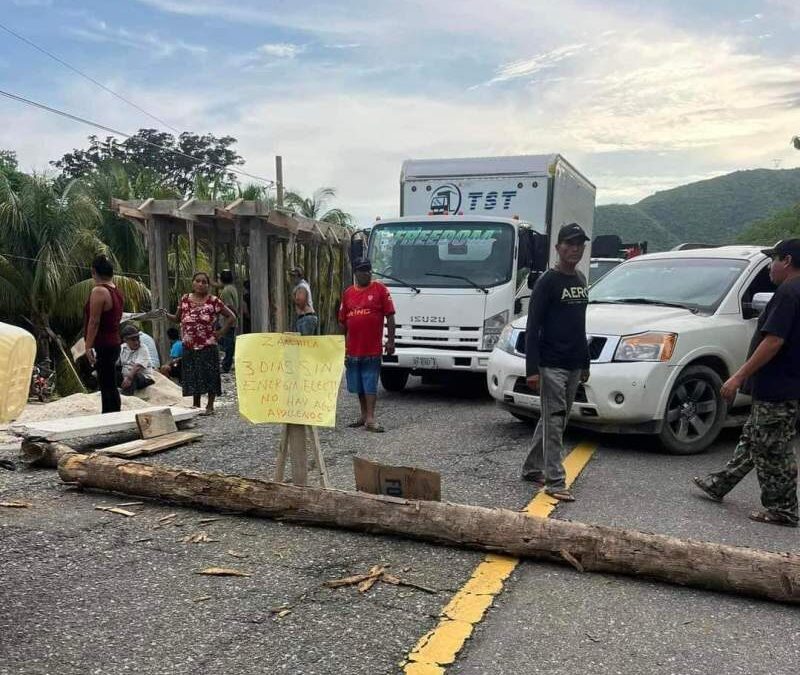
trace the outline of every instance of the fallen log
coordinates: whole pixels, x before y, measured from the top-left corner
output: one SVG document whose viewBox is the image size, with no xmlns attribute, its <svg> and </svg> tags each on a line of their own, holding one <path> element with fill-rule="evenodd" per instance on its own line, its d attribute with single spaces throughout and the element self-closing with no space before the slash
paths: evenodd
<svg viewBox="0 0 800 675">
<path fill-rule="evenodd" d="M 64 456 L 75 453 L 74 449 L 64 444 L 56 442 L 23 440 L 20 451 L 22 463 L 29 467 L 57 468 L 59 462 Z"/>
<path fill-rule="evenodd" d="M 405 500 L 386 496 L 289 485 L 227 475 L 156 466 L 95 455 L 66 454 L 57 466 L 62 480 L 90 488 L 161 499 L 180 504 L 219 508 L 256 516 L 313 525 L 406 536 L 422 540 L 568 564 L 582 570 L 632 575 L 682 585 L 741 594 L 800 604 L 800 555 L 769 552 L 676 538 L 602 526 L 534 517 L 504 509 L 493 509 L 442 502 Z"/>
</svg>

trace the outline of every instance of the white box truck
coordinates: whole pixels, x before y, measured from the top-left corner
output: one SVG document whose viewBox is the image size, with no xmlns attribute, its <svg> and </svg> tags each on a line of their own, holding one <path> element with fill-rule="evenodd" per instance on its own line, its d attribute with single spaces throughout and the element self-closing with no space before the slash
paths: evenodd
<svg viewBox="0 0 800 675">
<path fill-rule="evenodd" d="M 384 388 L 395 391 L 403 389 L 410 374 L 430 377 L 451 371 L 485 372 L 490 354 L 505 324 L 527 311 L 527 299 L 536 276 L 555 262 L 555 234 L 562 225 L 577 221 L 591 238 L 595 203 L 595 186 L 558 154 L 502 157 L 417 160 L 405 160 L 401 173 L 400 218 L 377 221 L 369 233 L 367 253 L 376 276 L 391 289 L 396 309 L 396 354 L 384 357 L 381 378 Z M 589 254 L 588 250 L 580 268 L 588 276 Z"/>
</svg>

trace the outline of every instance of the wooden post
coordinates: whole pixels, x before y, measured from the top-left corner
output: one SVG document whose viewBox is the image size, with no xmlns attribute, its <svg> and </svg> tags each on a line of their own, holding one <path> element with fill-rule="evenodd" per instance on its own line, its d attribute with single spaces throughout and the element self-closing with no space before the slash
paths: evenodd
<svg viewBox="0 0 800 675">
<path fill-rule="evenodd" d="M 218 262 L 217 239 L 217 228 L 216 221 L 212 219 L 210 230 L 211 261 L 211 270 L 212 278 L 216 278 L 218 271 Z"/>
<path fill-rule="evenodd" d="M 189 253 L 192 273 L 197 272 L 197 241 L 195 236 L 194 221 L 187 219 L 186 224 L 189 243 Z"/>
<path fill-rule="evenodd" d="M 286 321 L 284 265 L 283 264 L 283 245 L 281 241 L 278 237 L 270 237 L 270 255 L 269 259 L 270 269 L 271 313 L 273 330 L 276 332 L 283 332 L 287 330 Z"/>
<path fill-rule="evenodd" d="M 251 315 L 252 333 L 270 332 L 269 317 L 269 244 L 266 229 L 263 223 L 257 217 L 250 220 L 249 243 Z"/>
<path fill-rule="evenodd" d="M 169 297 L 168 262 L 167 258 L 168 238 L 167 229 L 168 223 L 156 216 L 147 220 L 147 238 L 151 295 L 153 308 L 168 308 Z M 169 352 L 169 345 L 164 321 L 155 321 L 153 323 L 154 339 L 161 355 L 164 359 Z"/>
<path fill-rule="evenodd" d="M 445 502 L 412 500 L 337 490 L 303 487 L 215 473 L 205 473 L 100 456 L 69 453 L 59 461 L 58 469 L 61 480 L 89 488 L 168 500 L 176 503 L 237 511 L 248 515 L 376 533 L 394 534 L 427 541 L 573 565 L 577 570 L 630 575 L 681 585 L 754 596 L 789 603 L 800 604 L 800 554 L 775 553 L 616 528 L 548 518 L 539 518 L 507 509 L 478 507 Z"/>
<path fill-rule="evenodd" d="M 282 156 L 276 156 L 275 160 L 276 162 L 276 205 L 278 209 L 282 209 L 284 206 L 284 189 L 282 165 Z"/>
</svg>

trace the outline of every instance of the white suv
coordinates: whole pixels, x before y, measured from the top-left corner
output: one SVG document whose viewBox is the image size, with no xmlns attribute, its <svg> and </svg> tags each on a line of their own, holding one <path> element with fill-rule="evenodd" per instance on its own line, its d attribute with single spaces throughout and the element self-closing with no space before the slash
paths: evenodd
<svg viewBox="0 0 800 675">
<path fill-rule="evenodd" d="M 591 360 L 591 378 L 579 388 L 569 421 L 574 425 L 590 426 L 601 431 L 658 434 L 663 445 L 675 454 L 691 454 L 704 450 L 715 440 L 729 413 L 719 393 L 722 382 L 744 362 L 759 313 L 753 302 L 755 294 L 775 291 L 769 279 L 769 259 L 755 246 L 727 246 L 651 254 L 634 258 L 617 266 L 590 288 L 587 312 L 587 336 Z M 526 317 L 521 317 L 505 328 L 488 364 L 487 377 L 489 391 L 499 404 L 518 418 L 535 418 L 539 411 L 539 398 L 526 386 L 524 357 Z M 739 394 L 732 408 L 749 405 L 749 397 Z"/>
</svg>

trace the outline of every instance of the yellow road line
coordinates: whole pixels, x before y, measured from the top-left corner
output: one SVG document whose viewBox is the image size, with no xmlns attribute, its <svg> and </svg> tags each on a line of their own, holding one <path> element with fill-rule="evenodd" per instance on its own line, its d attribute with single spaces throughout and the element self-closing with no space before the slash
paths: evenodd
<svg viewBox="0 0 800 675">
<path fill-rule="evenodd" d="M 438 625 L 421 638 L 407 657 L 404 669 L 405 675 L 444 675 L 446 666 L 452 664 L 476 625 L 480 622 L 497 595 L 503 590 L 503 584 L 521 561 L 517 558 L 489 553 L 475 569 L 467 582 L 453 597 L 442 611 L 442 617 Z M 593 444 L 578 444 L 564 460 L 567 484 L 571 485 L 589 461 L 597 447 Z M 551 514 L 559 502 L 540 491 L 531 501 L 524 510 L 528 515 L 545 518 Z"/>
</svg>

